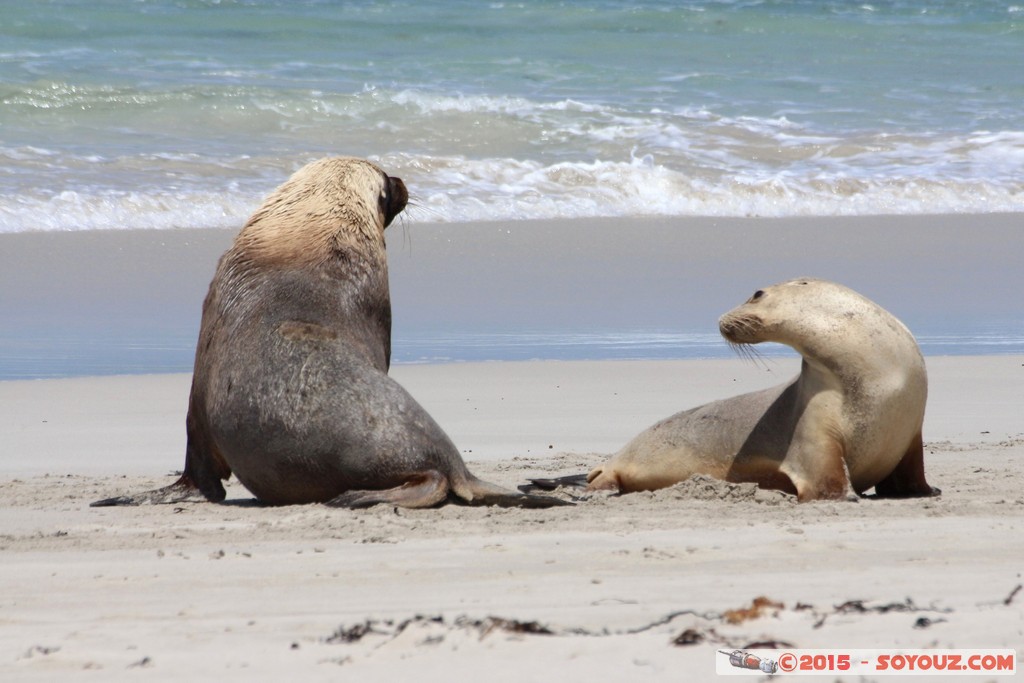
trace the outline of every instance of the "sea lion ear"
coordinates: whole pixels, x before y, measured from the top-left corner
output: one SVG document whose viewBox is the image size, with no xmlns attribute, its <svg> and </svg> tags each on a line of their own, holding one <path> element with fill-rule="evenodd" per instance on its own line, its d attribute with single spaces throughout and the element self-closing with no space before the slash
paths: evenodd
<svg viewBox="0 0 1024 683">
<path fill-rule="evenodd" d="M 380 210 L 384 217 L 384 228 L 388 227 L 396 216 L 406 207 L 408 199 L 408 193 L 402 180 L 396 177 L 390 177 L 386 176 L 386 184 L 384 189 L 382 189 L 379 200 L 380 204 Z"/>
</svg>

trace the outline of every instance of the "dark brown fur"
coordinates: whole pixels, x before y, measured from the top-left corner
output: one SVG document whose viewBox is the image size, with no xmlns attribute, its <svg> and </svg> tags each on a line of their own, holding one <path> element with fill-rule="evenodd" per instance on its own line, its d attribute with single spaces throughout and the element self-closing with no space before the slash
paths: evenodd
<svg viewBox="0 0 1024 683">
<path fill-rule="evenodd" d="M 123 505 L 201 500 L 222 501 L 226 494 L 221 482 L 233 474 L 261 501 L 272 504 L 327 503 L 351 508 L 383 503 L 423 508 L 454 498 L 467 503 L 545 507 L 564 503 L 552 498 L 522 495 L 481 481 L 468 471 L 455 446 L 423 408 L 389 376 L 391 318 L 384 230 L 407 203 L 405 185 L 368 162 L 348 157 L 317 161 L 300 170 L 268 198 L 247 223 L 219 263 L 203 308 L 186 424 L 187 444 L 182 478 L 165 488 L 96 502 L 92 505 Z"/>
</svg>

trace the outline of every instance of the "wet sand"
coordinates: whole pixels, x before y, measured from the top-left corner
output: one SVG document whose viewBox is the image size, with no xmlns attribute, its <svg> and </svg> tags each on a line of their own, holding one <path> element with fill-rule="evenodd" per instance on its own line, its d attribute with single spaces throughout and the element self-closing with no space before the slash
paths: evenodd
<svg viewBox="0 0 1024 683">
<path fill-rule="evenodd" d="M 1019 256 L 1024 250 L 1023 214 L 765 219 L 651 218 L 441 224 L 398 222 L 388 230 L 395 361 L 639 357 L 656 358 L 729 357 L 728 347 L 716 341 L 718 315 L 743 301 L 758 287 L 794 277 L 813 276 L 838 281 L 872 298 L 903 320 L 919 336 L 926 354 L 1024 352 L 1024 279 Z M 233 230 L 183 230 L 0 234 L 0 378 L 151 372 L 190 371 L 201 305 L 217 260 L 233 238 Z M 580 332 L 640 337 L 649 332 L 704 335 L 699 347 L 615 351 L 574 347 L 565 355 L 565 339 Z M 963 348 L 947 341 L 1003 333 L 1016 337 L 1016 343 L 1005 347 L 977 344 Z M 525 347 L 506 343 L 525 333 L 538 333 L 542 341 Z"/>
</svg>

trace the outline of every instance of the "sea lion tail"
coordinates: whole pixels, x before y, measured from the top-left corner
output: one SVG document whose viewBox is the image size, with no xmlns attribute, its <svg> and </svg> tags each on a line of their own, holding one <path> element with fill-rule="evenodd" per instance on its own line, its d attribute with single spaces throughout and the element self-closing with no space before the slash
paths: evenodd
<svg viewBox="0 0 1024 683">
<path fill-rule="evenodd" d="M 474 506 L 486 506 L 531 508 L 536 509 L 560 506 L 574 506 L 572 502 L 550 496 L 542 496 L 519 493 L 476 478 L 474 475 L 467 473 L 466 479 L 452 482 L 452 493 L 459 498 L 461 502 Z"/>
</svg>

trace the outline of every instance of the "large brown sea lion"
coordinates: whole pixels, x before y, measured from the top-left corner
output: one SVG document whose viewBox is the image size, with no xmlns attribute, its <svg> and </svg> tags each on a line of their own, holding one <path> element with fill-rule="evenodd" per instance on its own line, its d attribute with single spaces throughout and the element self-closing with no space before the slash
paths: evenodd
<svg viewBox="0 0 1024 683">
<path fill-rule="evenodd" d="M 389 376 L 391 314 L 384 231 L 408 201 L 405 185 L 366 160 L 330 157 L 306 165 L 269 196 L 236 237 L 233 245 L 221 258 L 204 303 L 186 423 L 187 441 L 184 472 L 176 482 L 160 489 L 94 502 L 99 506 L 225 499 L 223 481 L 232 474 L 263 503 L 274 504 L 324 503 L 359 508 L 383 502 L 408 507 L 428 507 L 453 499 L 471 504 L 539 507 L 566 504 L 554 498 L 523 495 L 480 480 L 470 473 L 453 443 L 420 405 Z"/>
</svg>

